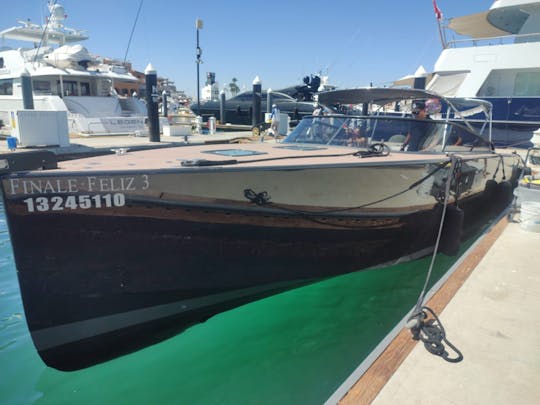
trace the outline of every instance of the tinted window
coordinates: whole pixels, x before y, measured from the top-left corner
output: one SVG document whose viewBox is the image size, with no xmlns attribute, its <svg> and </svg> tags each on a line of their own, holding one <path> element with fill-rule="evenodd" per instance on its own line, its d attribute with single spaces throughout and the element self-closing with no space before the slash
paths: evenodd
<svg viewBox="0 0 540 405">
<path fill-rule="evenodd" d="M 35 93 L 40 94 L 51 94 L 51 85 L 50 81 L 42 80 L 33 80 L 33 88 Z"/>
<path fill-rule="evenodd" d="M 11 79 L 4 79 L 0 80 L 0 95 L 13 95 L 13 80 Z"/>
<path fill-rule="evenodd" d="M 90 84 L 85 82 L 81 82 L 80 85 L 81 92 L 81 96 L 89 96 L 90 94 Z M 125 89 L 124 88 L 123 94 L 127 94 L 129 92 Z"/>
</svg>

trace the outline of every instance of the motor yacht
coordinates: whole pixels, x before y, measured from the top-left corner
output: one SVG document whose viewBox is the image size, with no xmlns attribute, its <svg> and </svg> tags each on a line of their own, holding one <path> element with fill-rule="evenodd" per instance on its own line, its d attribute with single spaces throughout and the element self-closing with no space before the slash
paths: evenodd
<svg viewBox="0 0 540 405">
<path fill-rule="evenodd" d="M 137 83 L 138 79 L 132 75 L 124 65 L 101 59 L 88 52 L 86 48 L 78 43 L 88 38 L 85 32 L 64 26 L 65 14 L 64 7 L 55 2 L 49 2 L 50 16 L 46 24 L 40 25 L 21 20 L 21 25 L 0 31 L 0 39 L 24 41 L 33 43 L 32 48 L 3 48 L 0 52 L 0 119 L 3 125 L 3 129 L 9 133 L 14 124 L 12 118 L 15 111 L 25 108 L 22 81 L 22 76 L 30 76 L 31 80 L 33 109 L 40 111 L 65 111 L 67 115 L 69 134 L 78 136 L 132 134 L 145 131 L 146 106 L 144 102 L 136 97 L 120 95 L 115 91 L 115 85 L 122 83 Z"/>
</svg>

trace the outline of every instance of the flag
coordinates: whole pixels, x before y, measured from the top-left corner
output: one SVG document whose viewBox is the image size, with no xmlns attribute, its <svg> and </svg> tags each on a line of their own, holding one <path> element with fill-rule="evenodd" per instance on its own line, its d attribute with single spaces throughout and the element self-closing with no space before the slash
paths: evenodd
<svg viewBox="0 0 540 405">
<path fill-rule="evenodd" d="M 433 0 L 433 5 L 435 14 L 438 21 L 441 21 L 443 16 L 442 12 L 438 7 L 436 3 L 436 0 Z"/>
</svg>

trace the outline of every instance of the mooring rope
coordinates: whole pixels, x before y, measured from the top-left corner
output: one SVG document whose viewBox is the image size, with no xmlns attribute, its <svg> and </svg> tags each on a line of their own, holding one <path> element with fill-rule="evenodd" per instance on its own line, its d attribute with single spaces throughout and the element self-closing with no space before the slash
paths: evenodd
<svg viewBox="0 0 540 405">
<path fill-rule="evenodd" d="M 460 350 L 449 341 L 447 339 L 444 327 L 435 313 L 431 308 L 424 305 L 421 319 L 422 325 L 421 327 L 412 327 L 411 332 L 414 340 L 421 340 L 424 344 L 425 348 L 432 354 L 440 356 L 445 360 L 452 363 L 456 363 L 463 360 L 463 355 Z M 450 357 L 443 343 L 443 342 L 456 353 L 456 357 Z M 427 311 L 431 314 L 432 318 L 427 321 L 425 321 L 428 315 L 424 312 Z"/>
<path fill-rule="evenodd" d="M 332 210 L 311 212 L 291 209 L 271 202 L 271 197 L 267 191 L 257 192 L 249 188 L 244 190 L 244 196 L 251 202 L 260 206 L 271 206 L 290 213 L 300 215 L 309 220 L 319 224 L 336 226 L 344 228 L 354 228 L 350 226 L 330 224 L 312 217 L 314 215 L 321 215 L 342 212 L 370 206 L 380 202 L 388 200 L 404 193 L 421 184 L 450 163 L 450 167 L 446 181 L 444 194 L 442 214 L 434 249 L 425 282 L 415 307 L 407 323 L 415 340 L 422 340 L 427 350 L 450 362 L 460 362 L 463 358 L 462 353 L 452 344 L 447 340 L 445 331 L 440 321 L 432 309 L 423 305 L 428 284 L 430 280 L 441 238 L 446 214 L 452 181 L 456 181 L 456 190 L 459 189 L 459 178 L 461 174 L 462 160 L 458 157 L 450 156 L 450 161 L 442 162 L 432 171 L 400 192 L 376 201 L 358 206 Z M 444 342 L 457 353 L 457 357 L 451 358 L 445 349 Z M 428 312 L 434 317 L 428 320 Z"/>
<path fill-rule="evenodd" d="M 410 329 L 414 339 L 423 341 L 426 348 L 430 353 L 440 356 L 447 361 L 452 362 L 460 362 L 463 358 L 462 353 L 446 339 L 446 333 L 440 321 L 432 309 L 424 305 L 425 295 L 432 273 L 442 233 L 450 191 L 452 180 L 457 178 L 458 174 L 455 170 L 456 167 L 461 168 L 461 159 L 451 155 L 451 167 L 446 182 L 444 201 L 441 219 L 434 249 L 423 288 L 420 294 L 415 307 L 407 323 L 407 327 Z M 443 341 L 456 352 L 457 357 L 450 358 L 443 344 Z M 434 317 L 426 321 L 428 317 L 427 311 Z"/>
</svg>

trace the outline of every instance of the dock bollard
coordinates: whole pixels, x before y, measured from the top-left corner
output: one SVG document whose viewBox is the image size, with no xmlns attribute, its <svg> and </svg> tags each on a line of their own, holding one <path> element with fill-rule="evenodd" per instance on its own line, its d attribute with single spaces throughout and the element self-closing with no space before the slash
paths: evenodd
<svg viewBox="0 0 540 405">
<path fill-rule="evenodd" d="M 253 82 L 253 89 L 252 122 L 252 126 L 257 127 L 261 122 L 261 107 L 262 89 L 262 85 L 259 76 L 256 76 Z"/>
<path fill-rule="evenodd" d="M 220 93 L 220 122 L 222 125 L 226 124 L 226 98 L 225 91 L 222 90 Z"/>
<path fill-rule="evenodd" d="M 270 87 L 267 91 L 267 104 L 266 113 L 271 113 L 272 109 L 272 90 Z"/>
<path fill-rule="evenodd" d="M 157 73 L 150 62 L 145 69 L 146 91 L 147 110 L 149 126 L 149 138 L 150 142 L 160 142 L 159 122 L 158 105 L 159 94 L 157 88 Z"/>
<path fill-rule="evenodd" d="M 214 135 L 216 132 L 216 118 L 212 116 L 208 118 L 208 127 L 209 135 Z"/>
</svg>

